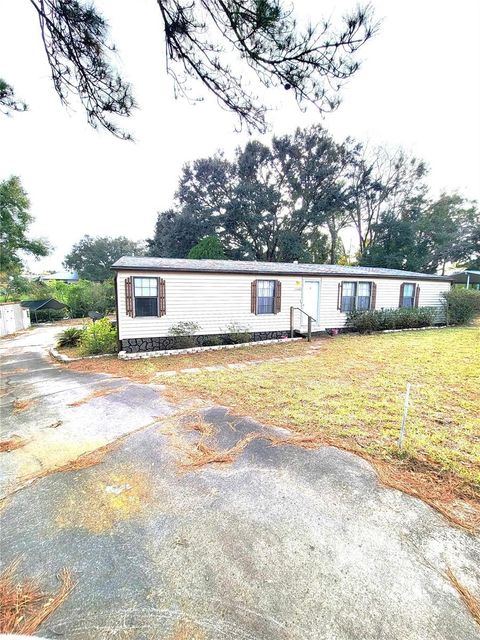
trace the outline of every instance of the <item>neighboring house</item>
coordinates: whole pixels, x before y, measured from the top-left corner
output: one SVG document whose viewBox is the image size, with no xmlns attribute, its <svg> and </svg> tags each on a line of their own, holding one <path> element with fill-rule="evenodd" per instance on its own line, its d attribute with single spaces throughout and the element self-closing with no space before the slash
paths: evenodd
<svg viewBox="0 0 480 640">
<path fill-rule="evenodd" d="M 53 281 L 60 281 L 66 283 L 74 283 L 79 281 L 79 277 L 76 271 L 71 272 L 67 271 L 62 271 L 58 272 L 45 274 L 42 274 L 39 279 L 44 282 Z"/>
<path fill-rule="evenodd" d="M 313 319 L 312 332 L 344 327 L 348 310 L 427 306 L 438 308 L 438 322 L 442 320 L 441 294 L 450 288 L 451 281 L 449 277 L 378 268 L 288 263 L 275 263 L 240 261 L 171 259 L 140 257 L 122 257 L 111 267 L 115 272 L 119 340 L 124 351 L 131 352 L 173 348 L 174 341 L 169 336 L 169 328 L 180 322 L 196 322 L 199 326 L 197 344 L 202 344 L 202 336 L 228 334 L 233 323 L 251 333 L 254 340 L 277 338 L 290 334 L 291 329 L 306 331 L 308 313 Z"/>
<path fill-rule="evenodd" d="M 19 302 L 5 302 L 0 304 L 0 336 L 4 336 L 26 329 L 30 326 L 30 314 L 28 309 L 23 309 Z"/>
<path fill-rule="evenodd" d="M 47 299 L 22 301 L 21 303 L 22 307 L 29 310 L 29 311 L 33 316 L 36 322 L 38 321 L 38 317 L 37 312 L 42 311 L 47 312 L 53 310 L 58 310 L 67 309 L 69 306 L 53 298 Z"/>
</svg>

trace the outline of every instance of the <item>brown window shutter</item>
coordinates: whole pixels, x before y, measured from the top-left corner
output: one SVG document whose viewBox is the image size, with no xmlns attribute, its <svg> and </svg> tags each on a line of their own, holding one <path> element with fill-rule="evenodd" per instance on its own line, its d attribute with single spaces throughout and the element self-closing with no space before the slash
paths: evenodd
<svg viewBox="0 0 480 640">
<path fill-rule="evenodd" d="M 370 306 L 370 310 L 375 310 L 376 306 L 376 301 L 377 285 L 375 282 L 371 282 L 371 289 Z"/>
<path fill-rule="evenodd" d="M 257 282 L 255 279 L 251 284 L 251 313 L 257 314 Z"/>
<path fill-rule="evenodd" d="M 343 282 L 340 282 L 338 285 L 337 305 L 337 309 L 341 311 L 342 311 L 342 307 L 343 289 Z"/>
<path fill-rule="evenodd" d="M 276 314 L 280 312 L 281 312 L 281 281 L 276 280 L 278 281 L 275 281 L 275 293 L 274 312 Z"/>
<path fill-rule="evenodd" d="M 415 300 L 414 304 L 416 308 L 417 306 L 418 308 L 419 304 L 420 286 L 416 284 L 415 289 Z"/>
<path fill-rule="evenodd" d="M 134 317 L 133 292 L 132 289 L 132 277 L 127 277 L 125 280 L 125 307 L 126 315 L 131 316 L 129 317 Z"/>
<path fill-rule="evenodd" d="M 402 283 L 400 287 L 399 306 L 400 308 L 403 307 L 404 299 L 404 289 L 405 283 Z"/>
<path fill-rule="evenodd" d="M 166 293 L 165 280 L 162 278 L 158 278 L 158 316 L 162 316 L 166 315 Z"/>
</svg>

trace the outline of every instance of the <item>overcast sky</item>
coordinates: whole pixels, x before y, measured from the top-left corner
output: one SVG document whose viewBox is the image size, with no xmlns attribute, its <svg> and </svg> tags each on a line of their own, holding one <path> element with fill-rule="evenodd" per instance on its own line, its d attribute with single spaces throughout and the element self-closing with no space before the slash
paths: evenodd
<svg viewBox="0 0 480 640">
<path fill-rule="evenodd" d="M 174 98 L 172 85 L 164 70 L 162 28 L 158 6 L 154 0 L 104 0 L 97 2 L 110 22 L 112 38 L 120 50 L 119 66 L 133 85 L 140 108 L 126 124 L 136 138 L 136 143 L 120 142 L 105 132 L 94 131 L 85 122 L 84 113 L 64 110 L 53 89 L 34 12 L 28 0 L 2 0 L 0 4 L 0 75 L 14 86 L 18 95 L 29 103 L 29 112 L 9 118 L 0 115 L 0 180 L 16 173 L 30 195 L 35 222 L 31 233 L 48 238 L 55 249 L 51 256 L 30 266 L 37 271 L 60 268 L 64 255 L 82 235 L 124 235 L 138 240 L 152 235 L 157 210 L 170 207 L 182 164 L 222 149 L 230 156 L 236 146 L 248 140 L 247 133 L 235 133 L 236 117 L 221 110 L 212 98 L 194 106 Z M 429 181 L 435 195 L 442 190 L 456 190 L 471 198 L 480 198 L 480 0 L 373 0 L 377 17 L 383 20 L 379 34 L 361 50 L 362 67 L 343 92 L 343 103 L 337 111 L 321 120 L 339 141 L 349 135 L 371 142 L 401 146 L 426 161 L 430 167 Z M 293 103 L 291 93 L 282 91 L 269 95 L 276 108 L 270 119 L 272 133 L 281 134 L 320 120 L 314 108 L 303 115 Z M 356 2 L 295 0 L 295 9 L 309 14 L 314 22 L 328 14 L 340 15 Z"/>
</svg>

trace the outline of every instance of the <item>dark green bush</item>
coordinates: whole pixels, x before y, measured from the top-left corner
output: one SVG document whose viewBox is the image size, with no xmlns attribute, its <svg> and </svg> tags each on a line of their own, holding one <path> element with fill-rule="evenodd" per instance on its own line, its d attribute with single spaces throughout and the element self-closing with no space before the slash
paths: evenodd
<svg viewBox="0 0 480 640">
<path fill-rule="evenodd" d="M 115 328 L 107 317 L 90 324 L 82 333 L 80 340 L 80 350 L 83 355 L 92 355 L 113 353 L 117 351 L 117 336 Z"/>
<path fill-rule="evenodd" d="M 79 328 L 71 327 L 66 329 L 60 333 L 57 339 L 57 347 L 74 347 L 79 345 L 81 337 L 82 337 L 84 330 Z"/>
<path fill-rule="evenodd" d="M 30 318 L 32 323 L 42 323 L 63 320 L 68 316 L 68 309 L 43 309 L 45 310 L 31 311 L 30 314 Z"/>
<path fill-rule="evenodd" d="M 212 336 L 205 336 L 202 340 L 202 346 L 218 346 L 224 343 L 220 336 L 210 335 Z"/>
<path fill-rule="evenodd" d="M 443 293 L 443 303 L 447 321 L 447 324 L 461 325 L 471 323 L 480 313 L 480 291 L 458 287 L 454 287 L 447 292 Z"/>
<path fill-rule="evenodd" d="M 347 327 L 352 329 L 361 333 L 369 333 L 375 331 L 426 327 L 434 325 L 436 314 L 436 309 L 429 307 L 413 308 L 385 309 L 369 311 L 355 311 L 348 314 Z"/>
</svg>

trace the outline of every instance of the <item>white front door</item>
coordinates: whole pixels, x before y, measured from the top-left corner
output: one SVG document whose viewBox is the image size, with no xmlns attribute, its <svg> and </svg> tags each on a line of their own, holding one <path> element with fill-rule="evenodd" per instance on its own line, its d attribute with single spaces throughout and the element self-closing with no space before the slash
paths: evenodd
<svg viewBox="0 0 480 640">
<path fill-rule="evenodd" d="M 308 280 L 304 280 L 303 287 L 302 310 L 314 319 L 314 323 L 319 324 L 319 281 Z M 302 313 L 302 325 L 307 323 L 307 318 Z"/>
</svg>

